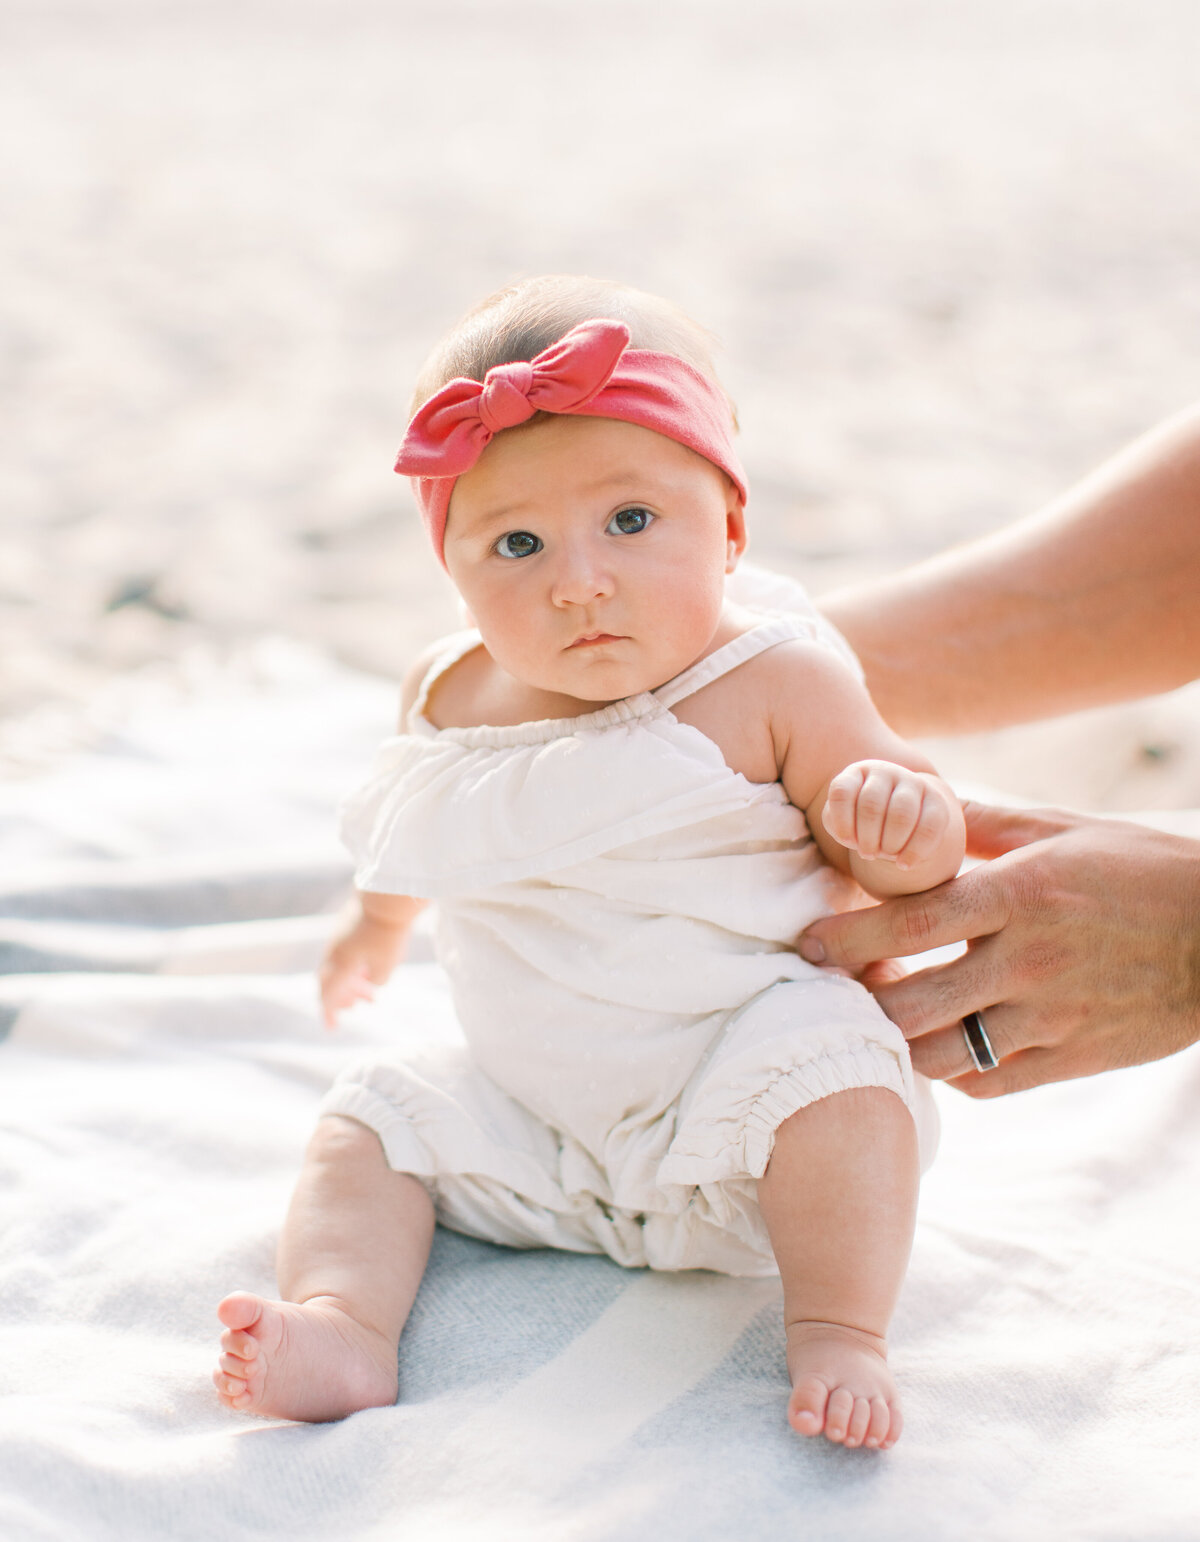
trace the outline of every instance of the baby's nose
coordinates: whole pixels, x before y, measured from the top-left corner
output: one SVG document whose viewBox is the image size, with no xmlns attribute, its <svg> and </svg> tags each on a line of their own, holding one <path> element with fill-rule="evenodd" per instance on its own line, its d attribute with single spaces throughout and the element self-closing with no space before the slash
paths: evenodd
<svg viewBox="0 0 1200 1542">
<path fill-rule="evenodd" d="M 608 567 L 590 544 L 581 543 L 564 550 L 561 554 L 554 578 L 554 600 L 560 604 L 585 604 L 613 593 L 613 579 Z"/>
</svg>

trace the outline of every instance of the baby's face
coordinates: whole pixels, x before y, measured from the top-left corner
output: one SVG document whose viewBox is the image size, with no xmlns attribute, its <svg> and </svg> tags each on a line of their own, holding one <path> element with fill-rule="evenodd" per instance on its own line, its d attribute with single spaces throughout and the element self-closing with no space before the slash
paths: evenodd
<svg viewBox="0 0 1200 1542">
<path fill-rule="evenodd" d="M 701 456 L 647 428 L 611 419 L 556 416 L 497 434 L 472 469 L 456 481 L 444 541 L 447 566 L 495 662 L 523 683 L 589 703 L 608 702 L 659 686 L 692 663 L 709 647 L 721 616 L 725 574 L 733 568 L 746 542 L 740 497 L 724 474 Z"/>
</svg>

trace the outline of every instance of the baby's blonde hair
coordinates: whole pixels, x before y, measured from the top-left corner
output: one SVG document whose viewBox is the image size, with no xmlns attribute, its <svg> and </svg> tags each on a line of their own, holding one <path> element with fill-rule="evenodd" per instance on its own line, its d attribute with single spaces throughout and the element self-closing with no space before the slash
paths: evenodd
<svg viewBox="0 0 1200 1542">
<path fill-rule="evenodd" d="M 491 367 L 532 359 L 577 325 L 591 319 L 618 319 L 630 328 L 630 347 L 668 353 L 685 361 L 722 389 L 711 358 L 712 336 L 673 303 L 623 284 L 576 275 L 549 275 L 527 279 L 495 292 L 463 317 L 429 355 L 420 372 L 410 408 L 413 412 L 446 383 L 459 377 L 482 381 Z M 737 411 L 726 395 L 735 427 Z"/>
</svg>

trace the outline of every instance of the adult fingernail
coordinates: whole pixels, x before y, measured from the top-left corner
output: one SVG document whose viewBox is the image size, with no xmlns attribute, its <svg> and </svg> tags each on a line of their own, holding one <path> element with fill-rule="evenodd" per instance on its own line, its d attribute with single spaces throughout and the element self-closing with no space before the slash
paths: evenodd
<svg viewBox="0 0 1200 1542">
<path fill-rule="evenodd" d="M 806 936 L 801 938 L 799 945 L 799 950 L 803 958 L 814 964 L 819 964 L 825 961 L 826 953 L 822 944 L 816 937 Z"/>
</svg>

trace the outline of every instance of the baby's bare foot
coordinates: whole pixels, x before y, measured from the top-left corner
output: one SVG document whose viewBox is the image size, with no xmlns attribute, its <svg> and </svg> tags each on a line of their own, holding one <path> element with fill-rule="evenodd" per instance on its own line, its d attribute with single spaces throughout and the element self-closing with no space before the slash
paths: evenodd
<svg viewBox="0 0 1200 1542">
<path fill-rule="evenodd" d="M 825 1322 L 796 1322 L 787 1329 L 787 1358 L 792 1387 L 787 1419 L 800 1435 L 813 1436 L 823 1433 L 831 1441 L 850 1447 L 890 1448 L 901 1435 L 902 1420 L 896 1386 L 886 1363 L 886 1344 L 883 1339 L 859 1330 Z"/>
<path fill-rule="evenodd" d="M 241 1291 L 224 1298 L 217 1310 L 225 1329 L 221 1337 L 222 1352 L 213 1380 L 222 1402 L 235 1411 L 310 1422 L 334 1421 L 362 1408 L 391 1405 L 397 1397 L 397 1345 L 359 1322 L 333 1297 L 318 1297 L 300 1304 L 270 1300 Z"/>
</svg>

